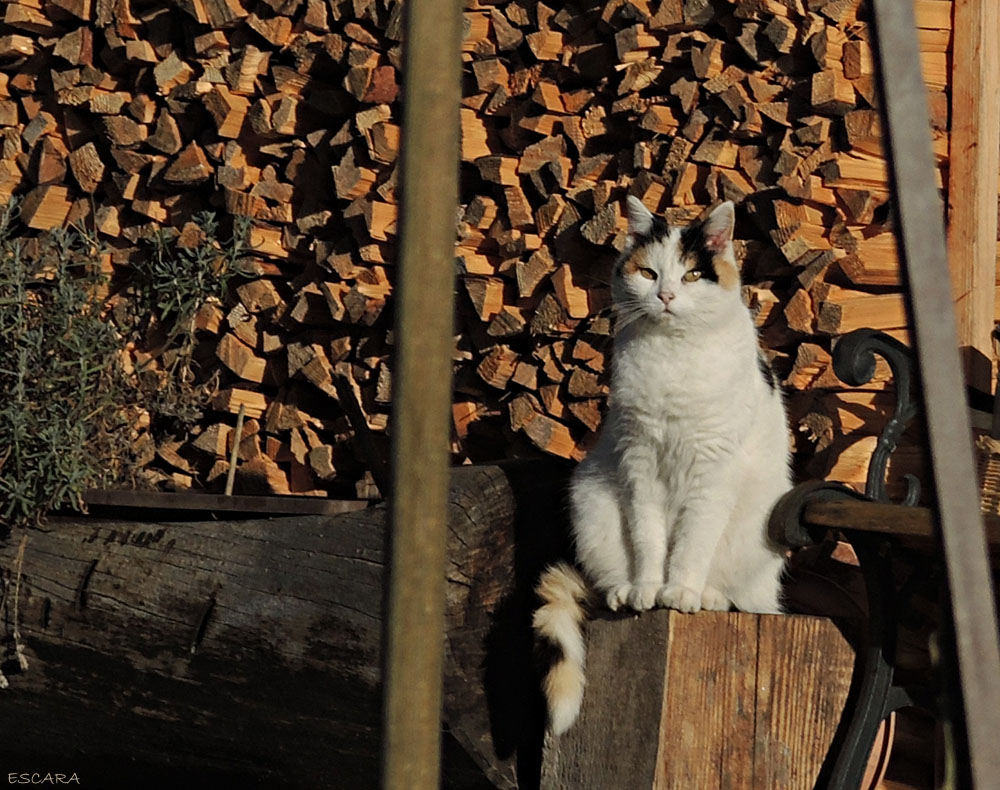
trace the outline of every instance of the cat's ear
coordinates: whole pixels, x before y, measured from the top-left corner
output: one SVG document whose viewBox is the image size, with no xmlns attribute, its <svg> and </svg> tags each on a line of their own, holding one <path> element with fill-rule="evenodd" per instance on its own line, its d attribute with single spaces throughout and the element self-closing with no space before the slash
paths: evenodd
<svg viewBox="0 0 1000 790">
<path fill-rule="evenodd" d="M 723 251 L 728 243 L 732 241 L 735 221 L 735 209 L 732 201 L 725 201 L 715 208 L 703 222 L 703 235 L 705 247 L 710 251 L 718 253 Z"/>
<path fill-rule="evenodd" d="M 654 216 L 645 206 L 642 201 L 633 195 L 628 195 L 626 202 L 628 221 L 628 234 L 634 238 L 649 235 L 651 229 L 653 224 Z"/>
</svg>

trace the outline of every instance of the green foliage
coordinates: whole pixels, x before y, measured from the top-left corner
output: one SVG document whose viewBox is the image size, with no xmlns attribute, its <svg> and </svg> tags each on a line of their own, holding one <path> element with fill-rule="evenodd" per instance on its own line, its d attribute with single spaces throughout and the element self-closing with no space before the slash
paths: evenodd
<svg viewBox="0 0 1000 790">
<path fill-rule="evenodd" d="M 140 310 L 154 317 L 160 324 L 172 326 L 175 332 L 183 330 L 209 295 L 225 298 L 231 277 L 242 273 L 241 264 L 249 249 L 249 219 L 244 217 L 235 217 L 233 235 L 227 239 L 219 239 L 219 226 L 213 212 L 201 212 L 192 219 L 200 233 L 200 239 L 193 245 L 182 244 L 176 231 L 159 228 L 152 238 L 150 254 L 135 264 L 133 270 L 140 297 Z"/>
<path fill-rule="evenodd" d="M 136 297 L 134 308 L 137 317 L 146 324 L 139 333 L 147 343 L 155 346 L 160 363 L 167 367 L 155 376 L 139 378 L 144 404 L 153 414 L 173 418 L 181 425 L 190 425 L 201 418 L 203 406 L 212 393 L 214 381 L 199 381 L 194 361 L 195 339 L 193 320 L 196 313 L 209 300 L 225 301 L 233 277 L 246 275 L 244 260 L 249 251 L 249 218 L 235 217 L 233 231 L 228 238 L 220 236 L 219 225 L 213 212 L 202 212 L 194 216 L 193 224 L 197 229 L 197 239 L 186 239 L 174 229 L 158 229 L 149 243 L 148 253 L 132 265 L 133 286 Z"/>
<path fill-rule="evenodd" d="M 134 420 L 142 410 L 186 424 L 198 419 L 213 382 L 199 381 L 193 316 L 208 299 L 224 299 L 232 277 L 242 273 L 241 264 L 248 251 L 249 223 L 237 220 L 231 237 L 220 240 L 218 222 L 210 212 L 195 216 L 196 232 L 183 237 L 171 230 L 159 230 L 132 268 L 131 299 L 120 300 L 112 322 L 105 314 L 106 279 L 100 271 L 101 244 L 95 235 L 81 229 L 56 230 L 31 239 L 18 237 L 16 200 L 0 207 L 0 397 L 0 527 L 36 523 L 47 511 L 66 505 L 82 508 L 81 494 L 88 488 L 120 484 L 133 478 L 136 468 Z M 129 340 L 146 349 L 150 361 L 127 376 L 120 361 Z"/>
<path fill-rule="evenodd" d="M 86 488 L 111 482 L 125 474 L 130 448 L 123 412 L 126 405 L 118 360 L 122 342 L 115 328 L 101 317 L 101 302 L 94 297 L 104 283 L 99 266 L 99 246 L 95 238 L 74 230 L 58 230 L 31 241 L 11 237 L 17 208 L 13 201 L 0 210 L 0 376 L 0 524 L 23 524 L 35 521 L 47 510 L 65 503 L 80 505 L 80 496 Z"/>
</svg>

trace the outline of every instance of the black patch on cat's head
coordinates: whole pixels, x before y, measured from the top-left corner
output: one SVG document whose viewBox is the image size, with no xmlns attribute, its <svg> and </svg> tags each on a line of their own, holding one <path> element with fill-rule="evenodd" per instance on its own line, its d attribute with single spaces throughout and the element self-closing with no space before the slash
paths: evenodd
<svg viewBox="0 0 1000 790">
<path fill-rule="evenodd" d="M 776 390 L 777 386 L 777 383 L 775 375 L 769 363 L 762 354 L 758 353 L 757 357 L 758 367 L 763 377 L 765 382 L 772 391 Z"/>
<path fill-rule="evenodd" d="M 700 272 L 703 279 L 718 283 L 720 278 L 714 264 L 715 253 L 708 249 L 705 243 L 703 230 L 704 222 L 697 222 L 683 229 L 680 238 L 680 245 L 682 258 L 691 258 L 694 263 L 692 270 Z"/>
<path fill-rule="evenodd" d="M 662 217 L 653 215 L 649 231 L 636 236 L 633 243 L 633 250 L 663 240 L 669 235 L 670 229 L 667 223 Z"/>
<path fill-rule="evenodd" d="M 630 260 L 635 253 L 652 244 L 663 240 L 669 236 L 670 229 L 664 218 L 653 215 L 648 229 L 646 233 L 631 235 L 631 245 L 617 261 L 614 267 L 614 276 L 622 276 Z"/>
</svg>

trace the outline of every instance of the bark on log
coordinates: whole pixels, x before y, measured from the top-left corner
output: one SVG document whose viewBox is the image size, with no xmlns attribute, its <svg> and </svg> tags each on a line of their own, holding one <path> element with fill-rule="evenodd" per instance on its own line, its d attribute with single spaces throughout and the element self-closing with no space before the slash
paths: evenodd
<svg viewBox="0 0 1000 790">
<path fill-rule="evenodd" d="M 0 692 L 0 731 L 17 735 L 0 741 L 0 763 L 16 770 L 76 772 L 85 786 L 181 786 L 195 779 L 220 787 L 375 787 L 378 780 L 380 705 L 379 690 L 385 508 L 381 506 L 341 516 L 174 523 L 144 520 L 58 519 L 42 530 L 13 534 L 0 545 L 0 568 L 6 583 L 2 633 L 8 659 L 13 658 L 14 598 L 19 580 L 17 625 L 30 667 L 21 673 L 12 659 L 1 664 L 11 687 Z M 532 585 L 541 567 L 565 549 L 562 498 L 565 471 L 557 464 L 535 462 L 455 469 L 450 497 L 449 550 L 444 718 L 446 787 L 513 787 L 538 784 L 543 720 L 531 644 Z M 19 578 L 15 571 L 21 535 L 29 536 Z"/>
</svg>

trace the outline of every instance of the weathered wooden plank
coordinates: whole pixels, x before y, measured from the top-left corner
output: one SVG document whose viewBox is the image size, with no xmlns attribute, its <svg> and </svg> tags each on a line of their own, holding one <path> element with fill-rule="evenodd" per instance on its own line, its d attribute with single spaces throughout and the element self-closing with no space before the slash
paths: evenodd
<svg viewBox="0 0 1000 790">
<path fill-rule="evenodd" d="M 104 490 L 94 489 L 83 493 L 84 502 L 90 506 L 104 506 L 114 508 L 147 508 L 203 512 L 221 512 L 258 513 L 275 515 L 284 514 L 318 514 L 333 515 L 351 512 L 369 507 L 370 502 L 362 500 L 337 500 L 318 497 L 284 496 L 226 495 L 207 493 L 183 493 L 127 490 Z"/>
<path fill-rule="evenodd" d="M 19 737 L 0 741 L 0 761 L 14 770 L 23 765 L 78 770 L 86 787 L 200 787 L 205 776 L 217 787 L 374 787 L 378 786 L 380 677 L 387 506 L 381 505 L 346 515 L 148 523 L 135 520 L 52 519 L 45 530 L 19 531 L 0 545 L 0 563 L 10 604 L 20 577 L 18 625 L 29 669 L 17 674 L 4 662 L 9 687 L 0 691 L 0 728 Z M 445 617 L 447 625 L 443 720 L 447 728 L 444 788 L 517 788 L 517 771 L 538 771 L 543 725 L 531 640 L 532 585 L 541 569 L 563 551 L 561 499 L 551 495 L 565 484 L 564 470 L 550 463 L 456 468 L 448 503 L 448 558 Z M 14 571 L 21 535 L 29 535 L 20 576 Z"/>
<path fill-rule="evenodd" d="M 996 260 L 998 171 L 1000 167 L 1000 60 L 994 48 L 1000 36 L 1000 6 L 993 0 L 957 0 L 954 4 L 951 91 L 951 119 L 948 202 L 948 251 L 959 343 L 963 354 L 967 383 L 984 392 L 992 392 L 993 349 L 991 335 L 994 325 Z"/>
<path fill-rule="evenodd" d="M 668 685 L 660 724 L 660 747 L 655 788 L 719 788 L 723 777 L 751 779 L 757 746 L 755 742 L 755 716 L 758 622 L 756 617 L 731 613 L 705 613 L 690 617 L 674 613 L 671 617 L 666 675 Z"/>
<path fill-rule="evenodd" d="M 925 507 L 907 507 L 878 503 L 841 501 L 837 502 L 814 502 L 806 506 L 803 516 L 804 523 L 838 529 L 853 529 L 878 532 L 904 537 L 924 539 L 928 542 L 937 538 L 937 531 L 932 511 Z M 987 539 L 991 547 L 1000 547 L 1000 517 L 985 515 Z"/>
<path fill-rule="evenodd" d="M 757 691 L 757 719 L 753 781 L 745 786 L 757 790 L 810 790 L 815 787 L 818 773 L 831 742 L 848 694 L 853 670 L 853 649 L 831 621 L 818 618 L 798 617 L 760 617 L 756 681 Z"/>
<path fill-rule="evenodd" d="M 671 620 L 664 611 L 638 617 L 605 613 L 591 624 L 588 633 L 587 685 L 579 720 L 558 742 L 546 744 L 542 773 L 542 787 L 548 790 L 575 790 L 582 787 L 648 788 L 653 786 L 657 763 L 657 728 L 663 706 L 665 685 L 664 656 Z"/>
</svg>

